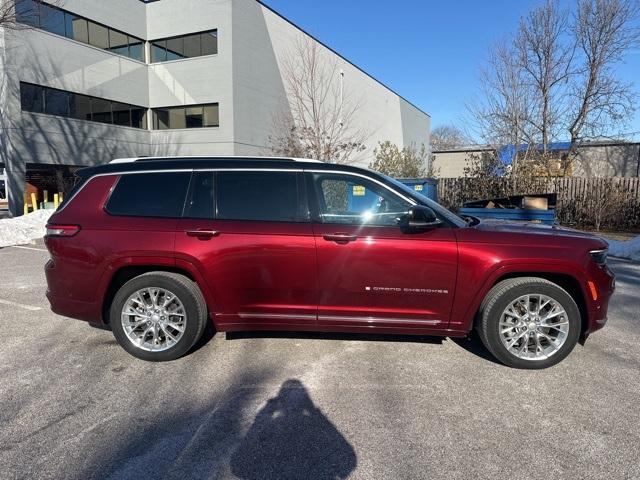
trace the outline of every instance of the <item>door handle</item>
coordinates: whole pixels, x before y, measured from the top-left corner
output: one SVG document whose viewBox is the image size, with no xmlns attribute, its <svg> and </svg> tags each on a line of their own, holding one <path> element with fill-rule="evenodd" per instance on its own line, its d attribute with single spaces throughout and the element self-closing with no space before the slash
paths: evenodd
<svg viewBox="0 0 640 480">
<path fill-rule="evenodd" d="M 332 241 L 337 243 L 344 244 L 357 240 L 358 236 L 345 233 L 335 233 L 333 234 L 327 234 L 323 235 L 324 240 L 328 241 Z"/>
<path fill-rule="evenodd" d="M 217 236 L 221 233 L 220 232 L 212 230 L 203 230 L 205 229 L 199 230 L 188 230 L 185 232 L 187 236 L 200 238 L 203 239 L 212 238 Z"/>
</svg>

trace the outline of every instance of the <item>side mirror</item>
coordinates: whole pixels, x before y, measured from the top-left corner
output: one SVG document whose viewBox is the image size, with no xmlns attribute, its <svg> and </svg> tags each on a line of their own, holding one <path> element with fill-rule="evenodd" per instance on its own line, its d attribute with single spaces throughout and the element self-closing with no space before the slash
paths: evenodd
<svg viewBox="0 0 640 480">
<path fill-rule="evenodd" d="M 436 216 L 434 212 L 431 208 L 422 205 L 418 205 L 410 208 L 408 212 L 400 218 L 398 223 L 403 232 L 410 233 L 415 233 L 424 231 L 438 226 L 442 223 Z"/>
</svg>

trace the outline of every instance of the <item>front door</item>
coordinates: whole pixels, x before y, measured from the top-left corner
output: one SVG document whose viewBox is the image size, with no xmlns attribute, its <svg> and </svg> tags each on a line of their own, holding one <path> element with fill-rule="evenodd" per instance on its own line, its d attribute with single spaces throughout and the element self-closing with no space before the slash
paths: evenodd
<svg viewBox="0 0 640 480">
<path fill-rule="evenodd" d="M 223 329 L 243 329 L 293 325 L 311 328 L 315 327 L 317 303 L 315 243 L 309 218 L 302 173 L 291 171 L 233 171 L 194 172 L 184 217 L 180 222 L 176 238 L 176 255 L 197 265 L 205 277 L 213 297 L 217 325 Z"/>
<path fill-rule="evenodd" d="M 419 233 L 403 233 L 397 225 L 397 220 L 412 205 L 412 201 L 377 182 L 354 173 L 308 173 L 309 187 L 315 196 L 313 228 L 317 243 L 319 304 L 318 324 L 328 329 L 370 326 L 392 328 L 446 328 L 451 310 L 457 269 L 457 247 L 454 234 L 450 228 L 443 226 Z"/>
</svg>

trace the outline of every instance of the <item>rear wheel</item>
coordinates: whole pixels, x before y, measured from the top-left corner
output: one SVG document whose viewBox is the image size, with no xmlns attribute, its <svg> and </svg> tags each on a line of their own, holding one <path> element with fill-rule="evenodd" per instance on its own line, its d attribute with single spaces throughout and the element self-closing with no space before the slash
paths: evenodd
<svg viewBox="0 0 640 480">
<path fill-rule="evenodd" d="M 168 272 L 150 272 L 134 278 L 121 287 L 114 298 L 110 311 L 110 321 L 115 338 L 126 351 L 139 358 L 151 361 L 165 361 L 177 359 L 187 353 L 202 335 L 205 325 L 207 314 L 206 304 L 197 285 L 185 276 Z"/>
<path fill-rule="evenodd" d="M 574 348 L 579 338 L 581 322 L 580 312 L 573 298 L 561 287 L 545 279 L 534 277 L 524 277 L 502 281 L 489 292 L 482 308 L 478 328 L 481 340 L 490 352 L 503 363 L 514 368 L 535 369 L 546 368 L 556 364 L 565 358 Z"/>
</svg>

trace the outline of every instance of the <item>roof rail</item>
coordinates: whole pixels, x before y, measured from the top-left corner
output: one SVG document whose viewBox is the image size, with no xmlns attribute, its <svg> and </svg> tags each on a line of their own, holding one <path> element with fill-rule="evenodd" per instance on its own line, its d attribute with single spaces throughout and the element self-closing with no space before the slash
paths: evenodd
<svg viewBox="0 0 640 480">
<path fill-rule="evenodd" d="M 322 161 L 313 159 L 308 159 L 289 157 L 243 156 L 165 156 L 161 157 L 144 157 L 118 158 L 113 160 L 108 163 L 112 164 L 116 164 L 149 161 L 174 161 L 183 159 L 186 160 L 222 160 L 229 159 L 265 161 L 280 161 L 303 162 L 323 163 Z"/>
</svg>

